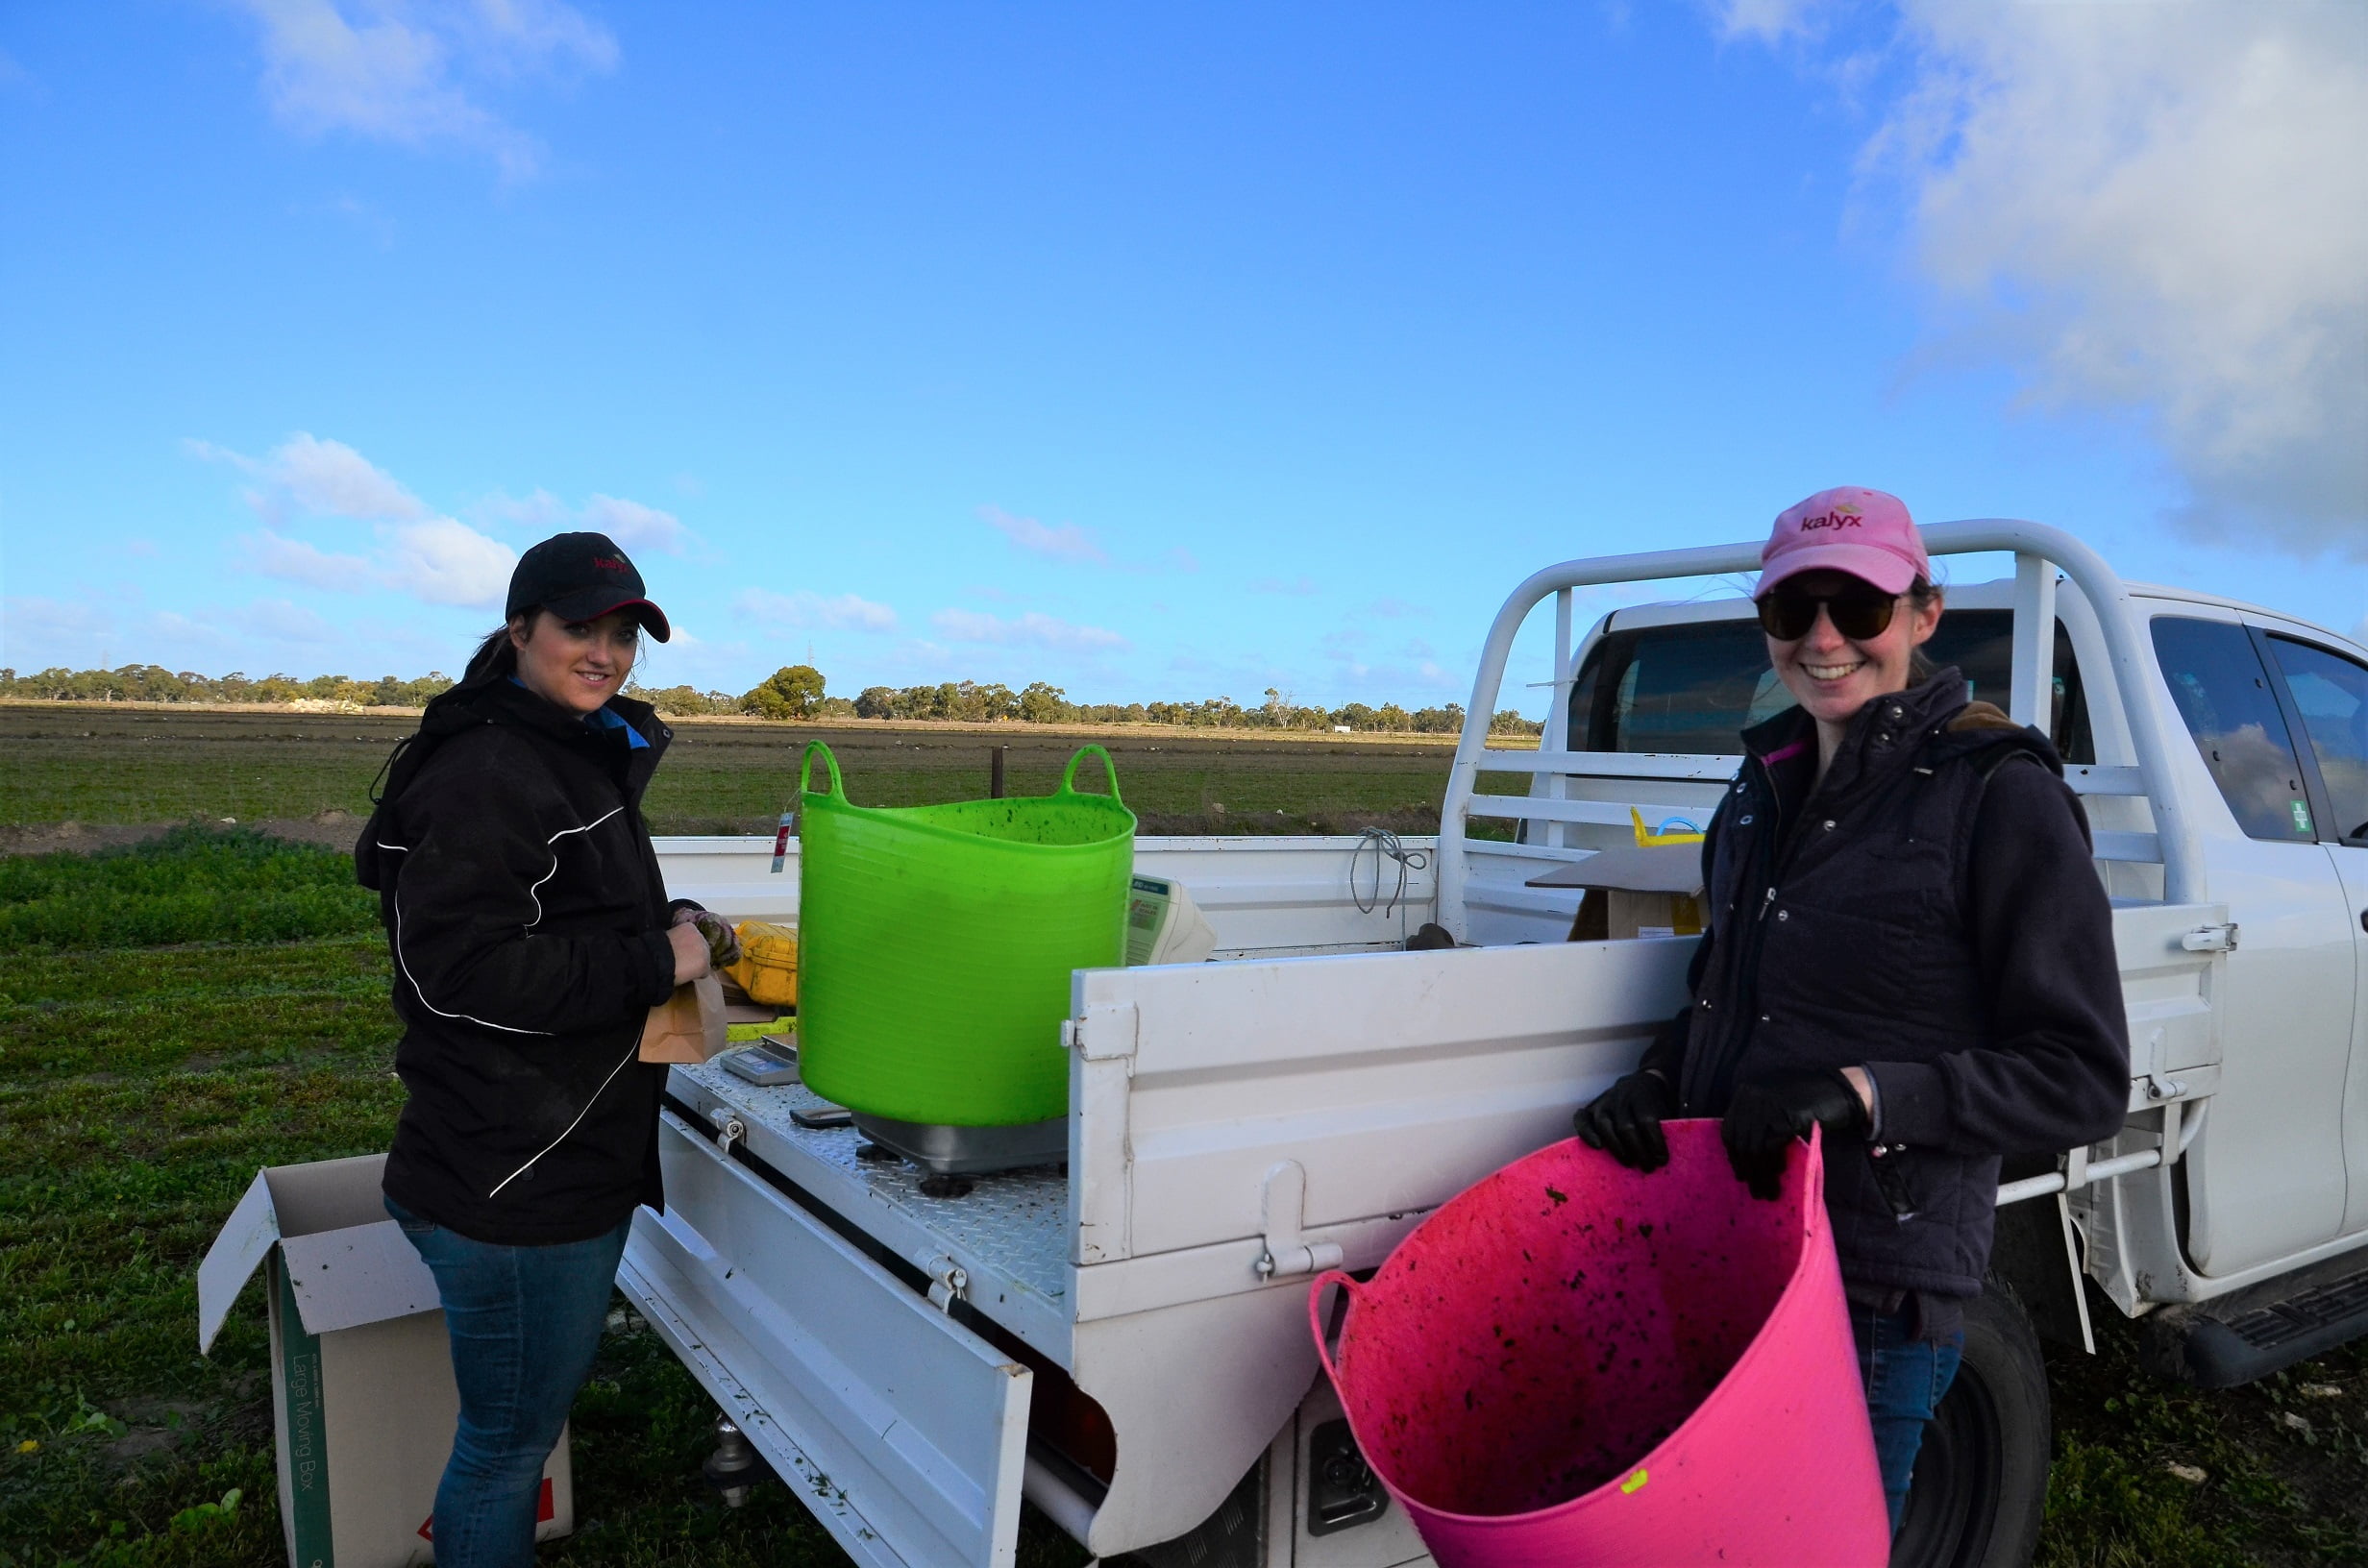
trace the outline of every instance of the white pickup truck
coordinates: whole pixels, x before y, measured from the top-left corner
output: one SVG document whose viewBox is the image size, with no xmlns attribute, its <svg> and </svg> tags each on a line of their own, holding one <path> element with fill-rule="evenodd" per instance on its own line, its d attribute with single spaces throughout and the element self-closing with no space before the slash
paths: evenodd
<svg viewBox="0 0 2368 1568">
<path fill-rule="evenodd" d="M 1360 1460 L 1308 1341 L 1305 1277 L 1329 1262 L 1369 1269 L 1431 1209 L 1502 1164 L 1568 1135 L 1570 1113 L 1625 1069 L 1682 997 L 1690 937 L 1567 942 L 1578 893 L 1529 882 L 1629 836 L 1632 813 L 1702 821 L 1738 766 L 1737 732 L 1782 698 L 1741 598 L 1618 609 L 1572 646 L 1575 589 L 1752 571 L 1754 544 L 1566 562 L 1530 577 L 1499 611 L 1477 674 L 1436 842 L 1407 840 L 1408 861 L 1354 838 L 1143 839 L 1137 870 L 1185 883 L 1218 933 L 1214 962 L 1078 971 L 1062 1038 L 1071 1078 L 1067 1164 L 976 1176 L 958 1196 L 846 1129 L 802 1127 L 823 1103 L 800 1085 L 758 1089 L 713 1065 L 674 1069 L 661 1134 L 669 1210 L 638 1214 L 620 1282 L 724 1410 L 859 1563 L 890 1568 L 1012 1564 L 1024 1497 L 1105 1562 L 1227 1568 L 1376 1568 L 1429 1560 Z M 2009 1165 L 1991 1291 L 1968 1315 L 1968 1357 L 1920 1464 L 1895 1562 L 1971 1565 L 2026 1561 L 2038 1527 L 2050 1441 L 2037 1334 L 2079 1347 L 2089 1335 L 2087 1278 L 2117 1311 L 2148 1316 L 2148 1351 L 2167 1373 L 2216 1385 L 2261 1375 L 2368 1329 L 2368 649 L 2340 635 L 2208 595 L 2128 584 L 2074 536 L 2029 523 L 1979 520 L 1928 528 L 1932 553 L 2011 552 L 2013 576 L 1954 590 L 1935 650 L 2021 720 L 2053 729 L 2089 813 L 2113 916 L 2134 1055 L 2127 1124 L 2113 1139 Z M 795 844 L 778 871 L 768 840 L 668 839 L 658 845 L 671 892 L 735 915 L 795 916 Z M 1516 631 L 1552 598 L 1555 698 L 1540 750 L 1487 744 Z M 1408 952 L 1404 934 L 1434 919 L 1466 945 Z"/>
</svg>

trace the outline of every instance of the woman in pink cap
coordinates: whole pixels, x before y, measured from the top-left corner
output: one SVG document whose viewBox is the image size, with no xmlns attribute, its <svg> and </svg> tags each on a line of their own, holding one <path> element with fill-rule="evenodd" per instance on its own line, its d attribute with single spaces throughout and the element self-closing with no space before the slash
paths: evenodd
<svg viewBox="0 0 2368 1568">
<path fill-rule="evenodd" d="M 1788 1143 L 1824 1127 L 1828 1199 L 1894 1531 L 1926 1426 L 1960 1363 L 1964 1304 L 1983 1291 L 2002 1154 L 2086 1145 L 2120 1128 L 2129 1082 L 2127 1033 L 2107 897 L 2093 869 L 2086 821 L 2049 739 L 1969 696 L 1957 669 L 1931 670 L 1920 651 L 1943 614 L 1924 547 L 1903 502 L 1885 492 L 1844 486 L 1820 492 L 1781 514 L 1764 548 L 1756 601 L 1772 667 L 1798 705 L 1742 733 L 1745 763 L 1713 821 L 1704 846 L 1706 931 L 1690 968 L 1690 1002 L 1627 1075 L 1576 1115 L 1578 1136 L 1641 1171 L 1665 1164 L 1665 1116 L 1719 1116 L 1733 1170 L 1757 1195 L 1773 1198 Z"/>
</svg>

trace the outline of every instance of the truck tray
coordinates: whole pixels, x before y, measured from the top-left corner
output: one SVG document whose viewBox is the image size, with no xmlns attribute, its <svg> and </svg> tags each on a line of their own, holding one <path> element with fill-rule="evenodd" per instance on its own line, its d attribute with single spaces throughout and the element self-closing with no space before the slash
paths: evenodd
<svg viewBox="0 0 2368 1568">
<path fill-rule="evenodd" d="M 668 1096 L 691 1122 L 712 1133 L 720 1119 L 738 1119 L 744 1149 L 812 1213 L 836 1217 L 861 1232 L 866 1246 L 883 1247 L 912 1268 L 935 1278 L 955 1267 L 967 1275 L 967 1298 L 974 1308 L 1061 1366 L 1071 1365 L 1073 1269 L 1069 1260 L 1069 1185 L 1065 1170 L 1049 1166 L 977 1175 L 963 1197 L 931 1197 L 922 1189 L 929 1172 L 903 1162 L 865 1161 L 858 1156 L 867 1137 L 853 1126 L 809 1130 L 795 1123 L 791 1114 L 830 1104 L 802 1084 L 759 1088 L 711 1064 L 677 1066 L 669 1076 Z"/>
</svg>

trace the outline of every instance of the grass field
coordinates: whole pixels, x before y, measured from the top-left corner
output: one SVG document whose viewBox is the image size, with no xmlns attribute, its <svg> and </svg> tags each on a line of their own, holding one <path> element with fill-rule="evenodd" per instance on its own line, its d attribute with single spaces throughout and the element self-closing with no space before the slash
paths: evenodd
<svg viewBox="0 0 2368 1568">
<path fill-rule="evenodd" d="M 251 1287 L 210 1358 L 196 1356 L 194 1266 L 257 1166 L 383 1149 L 399 1106 L 384 948 L 341 855 L 252 835 L 182 830 L 159 842 L 104 854 L 0 858 L 0 1568 L 90 1564 L 228 1568 L 280 1560 L 266 1351 L 260 1293 Z M 2052 1357 L 2059 1434 L 2042 1563 L 2075 1568 L 2368 1562 L 2368 1350 L 2357 1346 L 2254 1387 L 2208 1395 L 2138 1372 L 2132 1328 L 2099 1300 L 2100 1357 Z M 580 1532 L 543 1560 L 585 1564 L 837 1564 L 845 1560 L 784 1489 L 768 1485 L 744 1511 L 717 1507 L 698 1477 L 712 1410 L 658 1343 L 619 1313 L 575 1415 Z M 17 826 L 57 820 L 25 811 L 13 781 L 37 774 L 91 821 L 155 821 L 169 816 L 293 816 L 351 807 L 344 787 L 378 751 L 323 738 L 318 719 L 259 741 L 232 727 L 225 763 L 186 732 L 111 730 L 78 718 L 67 740 L 95 743 L 81 767 L 143 768 L 144 786 L 75 779 L 71 752 L 20 729 L 1 752 L 0 795 Z M 886 799 L 976 793 L 949 756 L 896 773 L 897 745 L 876 743 L 860 756 Z M 1083 1560 L 1065 1537 L 1031 1516 L 1022 1560 L 1045 1568 Z M 1244 778 L 1257 770 L 1252 752 L 1221 750 L 1190 767 Z M 1287 754 L 1270 771 L 1321 783 L 1331 774 Z M 244 806 L 204 793 L 214 776 L 253 790 Z M 783 749 L 745 743 L 768 772 Z M 391 737 L 331 719 L 375 747 Z"/>
<path fill-rule="evenodd" d="M 835 727 L 743 721 L 675 721 L 676 737 L 645 804 L 653 829 L 661 833 L 768 832 L 795 794 L 802 748 L 821 738 L 836 754 L 850 797 L 866 804 L 900 805 L 986 796 L 992 746 L 1007 747 L 1007 787 L 1014 795 L 1049 792 L 1077 746 L 1098 740 L 1112 751 L 1123 795 L 1150 833 L 1347 831 L 1370 823 L 1410 831 L 1436 831 L 1453 738 L 1308 736 L 1125 729 L 1091 734 L 1031 724 L 969 727 L 869 723 Z M 333 811 L 366 814 L 371 782 L 394 744 L 416 725 L 415 717 L 27 703 L 0 705 L 0 828 L 61 822 L 133 823 L 203 820 L 303 820 Z M 1491 774 L 1489 788 L 1518 791 L 1526 781 Z"/>
<path fill-rule="evenodd" d="M 396 1026 L 372 902 L 334 851 L 185 828 L 158 843 L 102 855 L 0 859 L 0 1565 L 257 1565 L 282 1557 L 273 1466 L 267 1347 L 259 1287 L 252 1285 L 209 1359 L 196 1355 L 194 1266 L 257 1167 L 384 1149 L 403 1095 L 391 1070 Z M 587 1564 L 838 1564 L 846 1559 L 783 1488 L 768 1487 L 743 1511 L 721 1509 L 699 1478 L 714 1410 L 655 1338 L 619 1314 L 574 1416 L 580 1532 L 545 1560 Z M 311 930 L 257 943 L 153 943 L 176 919 L 210 936 L 217 912 L 190 891 L 268 900 L 295 886 L 330 894 L 310 906 Z M 85 930 L 79 908 L 102 908 L 150 942 L 60 946 Z M 1048 1568 L 1084 1556 L 1033 1519 L 1024 1561 Z"/>
</svg>

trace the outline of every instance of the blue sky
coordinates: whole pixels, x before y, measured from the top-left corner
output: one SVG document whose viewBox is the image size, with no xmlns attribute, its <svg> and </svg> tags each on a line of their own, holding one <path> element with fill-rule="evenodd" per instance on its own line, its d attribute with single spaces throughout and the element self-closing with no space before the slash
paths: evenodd
<svg viewBox="0 0 2368 1568">
<path fill-rule="evenodd" d="M 1783 505 L 1833 482 L 1894 489 L 1921 518 L 2018 514 L 2073 527 L 2134 576 L 2212 586 L 2350 629 L 2368 609 L 2367 8 L 2344 3 L 1992 6 L 1805 0 L 1545 6 L 641 6 L 529 0 L 134 0 L 0 12 L 0 662 L 356 674 L 450 672 L 495 615 L 512 551 L 563 526 L 614 532 L 686 635 L 652 652 L 645 678 L 738 690 L 809 651 L 835 690 L 951 678 L 1055 681 L 1076 697 L 1460 700 L 1495 604 L 1530 570 L 1562 557 L 1757 537 Z"/>
</svg>

